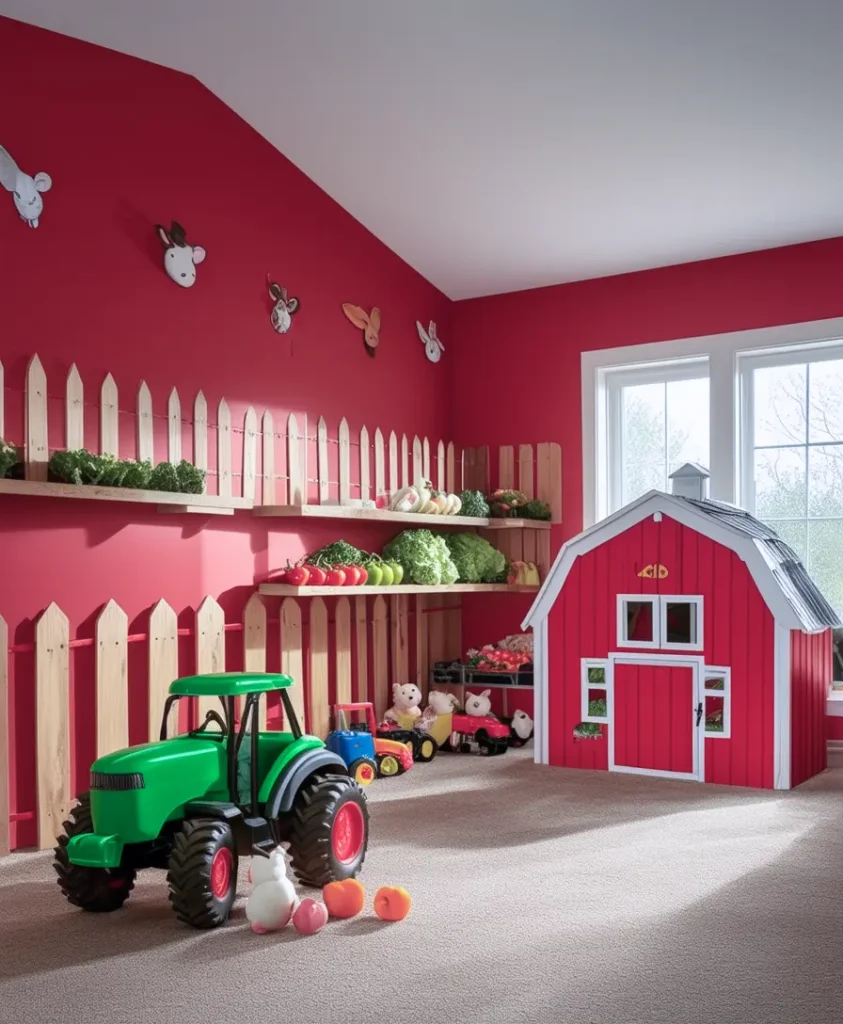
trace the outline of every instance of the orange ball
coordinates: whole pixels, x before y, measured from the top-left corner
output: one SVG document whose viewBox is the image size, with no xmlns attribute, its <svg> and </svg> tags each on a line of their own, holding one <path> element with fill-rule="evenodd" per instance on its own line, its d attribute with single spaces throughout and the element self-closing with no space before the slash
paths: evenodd
<svg viewBox="0 0 843 1024">
<path fill-rule="evenodd" d="M 385 921 L 400 921 L 407 917 L 411 909 L 412 901 L 409 893 L 404 888 L 384 886 L 376 892 L 374 900 L 374 911 L 379 918 Z"/>
<path fill-rule="evenodd" d="M 351 878 L 340 881 L 336 881 L 329 883 L 323 887 L 323 900 L 330 916 L 336 918 L 350 918 L 359 914 L 363 910 L 365 899 L 365 890 L 362 884 L 355 879 Z"/>
</svg>

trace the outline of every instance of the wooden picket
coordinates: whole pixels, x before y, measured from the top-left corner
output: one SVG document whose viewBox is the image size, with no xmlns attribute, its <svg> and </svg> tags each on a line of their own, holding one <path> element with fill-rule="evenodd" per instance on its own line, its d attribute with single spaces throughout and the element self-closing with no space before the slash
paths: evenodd
<svg viewBox="0 0 843 1024">
<path fill-rule="evenodd" d="M 218 673 L 225 671 L 225 625 L 223 612 L 217 601 L 209 595 L 203 600 L 196 614 L 196 674 Z M 201 697 L 197 699 L 198 713 L 198 724 L 202 723 L 208 710 L 219 710 L 219 701 L 215 698 Z"/>
<path fill-rule="evenodd" d="M 264 603 L 259 594 L 253 593 L 246 604 L 243 615 L 243 671 L 261 673 L 266 672 L 266 647 L 267 615 Z M 262 699 L 259 705 L 259 719 L 260 729 L 267 729 L 267 699 Z"/>
<path fill-rule="evenodd" d="M 160 599 L 151 611 L 149 620 L 148 685 L 148 737 L 151 742 L 159 738 L 162 714 L 171 682 L 178 677 L 178 633 L 176 613 L 165 600 Z M 178 712 L 175 706 L 171 711 L 167 724 L 167 736 L 175 735 L 178 727 Z"/>
<path fill-rule="evenodd" d="M 339 499 L 341 504 L 347 504 L 351 495 L 350 464 L 350 439 L 347 421 L 343 418 L 339 425 L 338 441 L 339 447 L 339 470 L 338 475 Z"/>
<path fill-rule="evenodd" d="M 320 417 L 317 424 L 317 460 L 318 494 L 320 503 L 325 503 L 328 499 L 330 474 L 329 467 L 327 425 L 324 418 Z"/>
<path fill-rule="evenodd" d="M 351 607 L 348 597 L 339 597 L 336 603 L 335 612 L 335 637 L 334 641 L 336 681 L 336 698 L 338 703 L 347 703 L 351 701 L 352 685 L 351 613 Z"/>
<path fill-rule="evenodd" d="M 154 433 L 152 403 L 151 393 L 146 382 L 142 381 L 139 387 L 137 397 L 137 456 L 140 461 L 154 462 Z"/>
<path fill-rule="evenodd" d="M 177 390 L 173 388 L 170 393 L 168 400 L 168 462 L 178 464 L 182 458 L 182 439 L 181 406 Z"/>
<path fill-rule="evenodd" d="M 265 410 L 262 420 L 263 448 L 262 455 L 262 502 L 266 505 L 272 505 L 276 503 L 276 480 L 274 419 L 270 410 Z"/>
<path fill-rule="evenodd" d="M 53 848 L 71 804 L 70 753 L 69 721 L 70 717 L 69 690 L 69 623 L 66 615 L 53 603 L 41 615 L 36 626 L 36 740 L 37 838 L 39 850 Z"/>
<path fill-rule="evenodd" d="M 289 504 L 294 505 L 300 505 L 305 503 L 307 495 L 307 490 L 303 472 L 303 465 L 299 445 L 298 421 L 295 415 L 291 412 L 288 417 L 287 428 L 288 445 L 287 462 L 287 468 L 289 484 Z"/>
<path fill-rule="evenodd" d="M 207 402 L 201 389 L 197 394 L 194 403 L 193 444 L 193 462 L 196 467 L 204 470 L 208 470 Z"/>
<path fill-rule="evenodd" d="M 126 613 L 112 600 L 107 603 L 96 622 L 96 748 L 98 758 L 129 745 L 128 664 L 128 619 Z"/>
<path fill-rule="evenodd" d="M 354 696 L 355 702 L 364 702 L 369 700 L 368 676 L 368 631 L 367 600 L 365 596 L 355 596 L 354 601 L 355 633 L 356 645 L 356 674 Z"/>
<path fill-rule="evenodd" d="M 374 436 L 375 493 L 375 499 L 386 493 L 386 484 L 384 450 L 384 442 L 383 435 L 380 428 L 376 428 Z"/>
<path fill-rule="evenodd" d="M 47 408 L 47 386 L 46 375 L 39 358 L 36 354 L 31 360 L 27 369 L 25 397 L 26 401 L 26 431 L 25 444 L 26 478 L 33 481 L 46 481 L 49 456 Z"/>
<path fill-rule="evenodd" d="M 378 595 L 374 598 L 372 618 L 372 644 L 373 678 L 374 689 L 373 700 L 376 715 L 382 716 L 391 704 L 389 686 L 387 605 L 383 595 Z"/>
<path fill-rule="evenodd" d="M 257 471 L 256 467 L 257 453 L 257 419 L 255 409 L 249 406 L 245 415 L 244 424 L 242 478 L 242 498 L 254 502 L 256 494 L 256 483 Z"/>
<path fill-rule="evenodd" d="M 330 728 L 330 717 L 328 695 L 329 668 L 328 617 L 327 608 L 323 599 L 316 596 L 310 602 L 310 633 L 309 640 L 310 662 L 309 685 L 310 702 L 309 731 L 319 736 L 326 736 Z"/>
<path fill-rule="evenodd" d="M 0 615 L 0 857 L 8 854 L 11 848 L 10 833 L 10 733 L 8 687 L 8 629 L 5 621 Z M 0 393 L 2 390 L 2 370 L 0 370 Z M 0 417 L 0 433 L 2 430 L 2 421 Z"/>
<path fill-rule="evenodd" d="M 232 495 L 232 463 L 231 440 L 231 416 L 229 406 L 224 398 L 218 404 L 217 427 L 217 479 L 218 495 L 228 497 Z"/>
<path fill-rule="evenodd" d="M 425 473 L 423 451 L 421 440 L 417 435 L 413 437 L 412 448 L 412 481 L 415 485 L 417 481 L 428 478 L 429 470 Z"/>
<path fill-rule="evenodd" d="M 409 681 L 408 642 L 408 597 L 402 594 L 390 596 L 390 619 L 392 638 L 391 648 L 392 660 L 392 682 L 402 684 Z"/>
<path fill-rule="evenodd" d="M 398 442 L 396 434 L 393 430 L 389 436 L 389 475 L 388 486 L 391 493 L 397 490 L 402 486 L 400 481 L 398 468 L 399 464 L 398 459 Z"/>
<path fill-rule="evenodd" d="M 367 428 L 363 426 L 360 431 L 359 451 L 360 453 L 360 464 L 359 481 L 360 497 L 363 501 L 367 501 L 371 499 L 370 469 L 370 447 L 369 436 Z"/>
<path fill-rule="evenodd" d="M 117 385 L 111 373 L 108 373 L 101 387 L 100 396 L 100 454 L 119 457 L 119 398 Z"/>
<path fill-rule="evenodd" d="M 302 621 L 299 603 L 290 597 L 282 601 L 280 616 L 281 670 L 292 678 L 299 684 L 291 688 L 289 695 L 293 709 L 300 724 L 304 727 L 305 719 L 303 659 Z"/>
<path fill-rule="evenodd" d="M 75 364 L 72 364 L 66 381 L 66 397 L 65 420 L 66 424 L 65 437 L 65 445 L 68 450 L 78 450 L 84 447 L 84 389 L 82 380 Z"/>
</svg>

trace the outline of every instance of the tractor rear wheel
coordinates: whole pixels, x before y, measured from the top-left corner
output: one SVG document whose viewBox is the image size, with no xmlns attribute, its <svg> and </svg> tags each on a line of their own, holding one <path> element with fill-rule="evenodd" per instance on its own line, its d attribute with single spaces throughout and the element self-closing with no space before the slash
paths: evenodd
<svg viewBox="0 0 843 1024">
<path fill-rule="evenodd" d="M 71 810 L 68 819 L 64 823 L 64 833 L 58 837 L 58 844 L 55 849 L 54 867 L 58 877 L 58 884 L 69 903 L 89 912 L 102 913 L 117 910 L 126 902 L 134 885 L 136 873 L 133 868 L 92 868 L 71 864 L 67 852 L 68 841 L 72 836 L 94 832 L 91 811 L 89 794 L 85 793 Z"/>
<path fill-rule="evenodd" d="M 301 884 L 317 887 L 356 876 L 362 867 L 368 842 L 369 817 L 366 799 L 360 787 L 349 776 L 331 776 L 311 778 L 300 788 L 293 805 L 290 838 L 290 856 L 293 869 Z"/>
<path fill-rule="evenodd" d="M 378 767 L 378 774 L 382 777 L 392 777 L 403 773 L 404 770 L 397 756 L 391 753 L 381 753 L 376 756 Z"/>
<path fill-rule="evenodd" d="M 230 825 L 226 821 L 211 818 L 186 820 L 181 830 L 175 834 L 167 878 L 170 890 L 169 899 L 179 920 L 195 928 L 206 929 L 218 927 L 228 919 L 236 894 L 238 859 L 236 844 Z"/>
<path fill-rule="evenodd" d="M 422 763 L 426 763 L 433 760 L 437 751 L 437 746 L 433 738 L 427 735 L 420 735 L 415 739 L 414 746 L 414 760 Z"/>
</svg>

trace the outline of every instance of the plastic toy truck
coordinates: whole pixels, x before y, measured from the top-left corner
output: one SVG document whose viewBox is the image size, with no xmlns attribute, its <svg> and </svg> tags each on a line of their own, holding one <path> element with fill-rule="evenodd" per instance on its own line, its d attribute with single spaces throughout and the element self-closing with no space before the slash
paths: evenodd
<svg viewBox="0 0 843 1024">
<path fill-rule="evenodd" d="M 181 678 L 173 682 L 165 705 L 159 741 L 117 751 L 93 762 L 89 789 L 71 811 L 54 853 L 59 886 L 70 903 L 86 911 L 107 912 L 120 908 L 129 897 L 138 870 L 151 867 L 167 869 L 169 898 L 180 921 L 197 928 L 214 928 L 226 922 L 235 898 L 239 857 L 255 851 L 269 851 L 282 841 L 289 842 L 292 867 L 301 883 L 316 887 L 359 874 L 368 843 L 369 816 L 364 792 L 349 775 L 345 763 L 318 738 L 302 732 L 287 692 L 294 680 L 282 674 L 226 673 Z M 167 723 L 172 707 L 184 698 L 219 698 L 220 710 L 208 710 L 202 723 L 189 733 L 167 738 Z M 260 732 L 258 711 L 262 695 L 279 691 L 289 732 Z M 235 716 L 238 697 L 245 702 L 239 727 Z"/>
<path fill-rule="evenodd" d="M 378 725 L 376 735 L 381 738 L 392 740 L 409 745 L 412 752 L 413 760 L 417 762 L 427 763 L 433 760 L 439 748 L 435 740 L 427 733 L 417 730 L 414 726 L 414 718 L 408 716 L 399 716 L 399 722 L 383 721 Z"/>
<path fill-rule="evenodd" d="M 344 758 L 351 776 L 357 778 L 355 772 L 359 768 L 366 772 L 369 766 L 360 759 L 374 759 L 379 777 L 386 777 L 399 775 L 413 767 L 413 753 L 410 745 L 393 738 L 387 738 L 378 734 L 375 722 L 374 707 L 370 702 L 336 704 L 334 712 L 337 729 L 328 736 L 328 747 Z M 345 712 L 362 711 L 366 714 L 366 723 L 354 723 L 350 729 L 345 728 Z"/>
<path fill-rule="evenodd" d="M 447 748 L 459 752 L 478 752 L 483 755 L 495 755 L 505 753 L 508 748 L 510 732 L 509 726 L 490 715 L 478 716 L 457 712 L 438 715 L 425 734 L 432 738 L 440 748 Z"/>
</svg>

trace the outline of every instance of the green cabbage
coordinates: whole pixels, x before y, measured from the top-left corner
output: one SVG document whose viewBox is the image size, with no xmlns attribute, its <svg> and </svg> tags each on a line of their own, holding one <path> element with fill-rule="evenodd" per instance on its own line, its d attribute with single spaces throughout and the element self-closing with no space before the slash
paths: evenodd
<svg viewBox="0 0 843 1024">
<path fill-rule="evenodd" d="M 499 579 L 506 569 L 506 557 L 478 534 L 467 532 L 458 532 L 448 536 L 447 545 L 461 581 L 468 582 L 493 582 Z"/>
<path fill-rule="evenodd" d="M 450 556 L 448 547 L 443 538 L 427 529 L 405 530 L 384 547 L 383 559 L 396 561 L 403 567 L 405 574 L 405 582 L 427 586 L 450 585 L 458 580 L 458 572 Z"/>
</svg>

